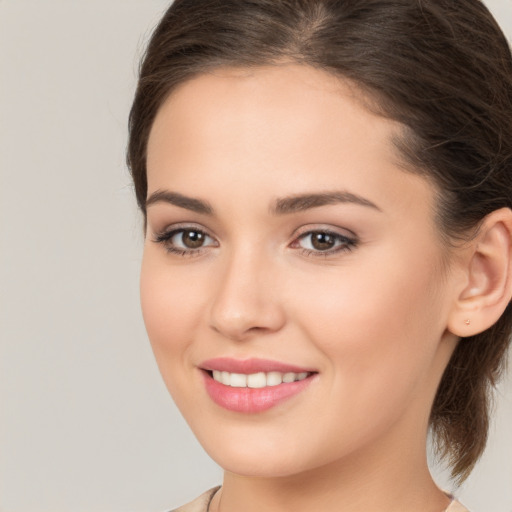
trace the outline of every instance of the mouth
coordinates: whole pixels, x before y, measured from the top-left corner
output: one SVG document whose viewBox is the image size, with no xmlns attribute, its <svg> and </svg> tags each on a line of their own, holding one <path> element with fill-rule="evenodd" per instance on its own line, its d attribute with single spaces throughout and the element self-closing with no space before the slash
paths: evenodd
<svg viewBox="0 0 512 512">
<path fill-rule="evenodd" d="M 318 372 L 313 370 L 261 359 L 237 360 L 226 358 L 219 358 L 204 362 L 200 367 L 207 393 L 216 404 L 230 411 L 244 413 L 259 413 L 274 407 L 286 400 L 303 392 L 315 378 Z"/>
<path fill-rule="evenodd" d="M 292 372 L 288 372 L 284 373 L 275 371 L 269 372 L 260 372 L 248 374 L 238 373 L 233 373 L 226 371 L 215 370 L 211 371 L 206 370 L 212 379 L 226 386 L 237 388 L 245 388 L 258 389 L 276 386 L 286 383 L 301 381 L 312 375 L 312 372 L 302 372 L 298 373 Z"/>
</svg>

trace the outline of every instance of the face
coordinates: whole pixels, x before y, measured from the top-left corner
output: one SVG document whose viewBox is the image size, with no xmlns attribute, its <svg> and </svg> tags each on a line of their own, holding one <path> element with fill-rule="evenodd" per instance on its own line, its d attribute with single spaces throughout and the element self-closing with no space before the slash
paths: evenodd
<svg viewBox="0 0 512 512">
<path fill-rule="evenodd" d="M 265 476 L 290 475 L 379 453 L 385 458 L 408 442 L 411 450 L 424 446 L 428 417 L 435 390 L 455 342 L 445 329 L 452 296 L 450 273 L 442 266 L 446 255 L 434 219 L 434 188 L 421 177 L 404 171 L 391 139 L 400 133 L 400 125 L 368 112 L 356 87 L 317 70 L 297 64 L 247 70 L 225 69 L 193 79 L 176 89 L 159 111 L 149 138 L 147 228 L 141 278 L 142 307 L 146 326 L 161 373 L 173 398 L 206 451 L 224 468 L 237 474 Z"/>
</svg>

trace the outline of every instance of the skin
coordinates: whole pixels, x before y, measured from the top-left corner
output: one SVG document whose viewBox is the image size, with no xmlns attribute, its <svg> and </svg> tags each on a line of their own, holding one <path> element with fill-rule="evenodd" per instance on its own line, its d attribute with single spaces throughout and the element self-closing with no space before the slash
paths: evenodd
<svg viewBox="0 0 512 512">
<path fill-rule="evenodd" d="M 146 238 L 141 275 L 141 301 L 147 330 L 164 381 L 189 425 L 210 456 L 225 469 L 224 486 L 211 505 L 211 511 L 401 511 L 442 512 L 450 501 L 433 483 L 427 467 L 425 449 L 429 413 L 438 383 L 459 338 L 447 328 L 461 289 L 461 274 L 451 260 L 435 222 L 435 189 L 424 179 L 405 170 L 391 139 L 400 134 L 401 125 L 370 113 L 356 87 L 313 68 L 292 64 L 246 70 L 224 69 L 185 82 L 164 102 L 153 125 L 148 144 L 148 197 L 159 191 L 169 191 L 209 203 L 213 213 L 200 213 L 159 199 L 148 206 Z M 208 397 L 198 365 L 212 357 L 266 358 L 314 369 L 319 373 L 304 392 L 261 414 L 244 414 L 223 410 Z M 277 198 L 338 191 L 349 192 L 375 205 L 340 202 L 282 214 L 271 212 Z M 168 249 L 173 244 L 155 241 L 162 232 L 185 227 L 202 230 L 207 236 L 199 252 L 172 253 Z M 307 232 L 324 230 L 356 241 L 336 253 L 312 252 Z M 173 248 L 183 250 L 182 238 L 175 235 Z"/>
</svg>

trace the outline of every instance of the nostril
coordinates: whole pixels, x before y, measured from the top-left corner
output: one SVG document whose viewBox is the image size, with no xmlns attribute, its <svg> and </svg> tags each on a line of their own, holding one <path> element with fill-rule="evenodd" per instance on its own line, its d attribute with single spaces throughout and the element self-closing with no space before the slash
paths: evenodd
<svg viewBox="0 0 512 512">
<path fill-rule="evenodd" d="M 278 331 L 285 323 L 285 316 L 281 305 L 274 302 L 266 301 L 248 300 L 244 301 L 240 300 L 235 307 L 231 304 L 219 302 L 213 307 L 209 324 L 211 329 L 222 336 L 234 341 L 242 341 L 250 338 L 254 336 L 269 334 Z"/>
</svg>

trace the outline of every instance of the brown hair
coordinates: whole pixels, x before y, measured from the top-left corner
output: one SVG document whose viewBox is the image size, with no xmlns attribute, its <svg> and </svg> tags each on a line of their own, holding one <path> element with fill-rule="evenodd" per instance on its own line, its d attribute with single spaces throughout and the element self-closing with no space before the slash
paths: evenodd
<svg viewBox="0 0 512 512">
<path fill-rule="evenodd" d="M 480 0 L 175 0 L 153 33 L 140 69 L 140 77 L 129 120 L 130 135 L 127 158 L 133 177 L 138 203 L 144 215 L 147 190 L 146 169 L 146 149 L 149 133 L 158 109 L 176 86 L 198 74 L 219 66 L 259 66 L 289 60 L 316 67 L 352 80 L 377 100 L 381 113 L 402 123 L 405 128 L 405 136 L 396 142 L 411 170 L 432 180 L 439 190 L 438 219 L 441 231 L 449 241 L 462 238 L 489 213 L 502 207 L 512 207 L 512 56 L 506 40 L 496 22 Z M 504 367 L 512 324 L 512 311 L 510 304 L 497 323 L 486 331 L 459 343 L 441 381 L 431 412 L 431 428 L 440 453 L 452 467 L 452 476 L 460 481 L 467 477 L 485 447 L 489 424 L 490 392 Z"/>
</svg>

